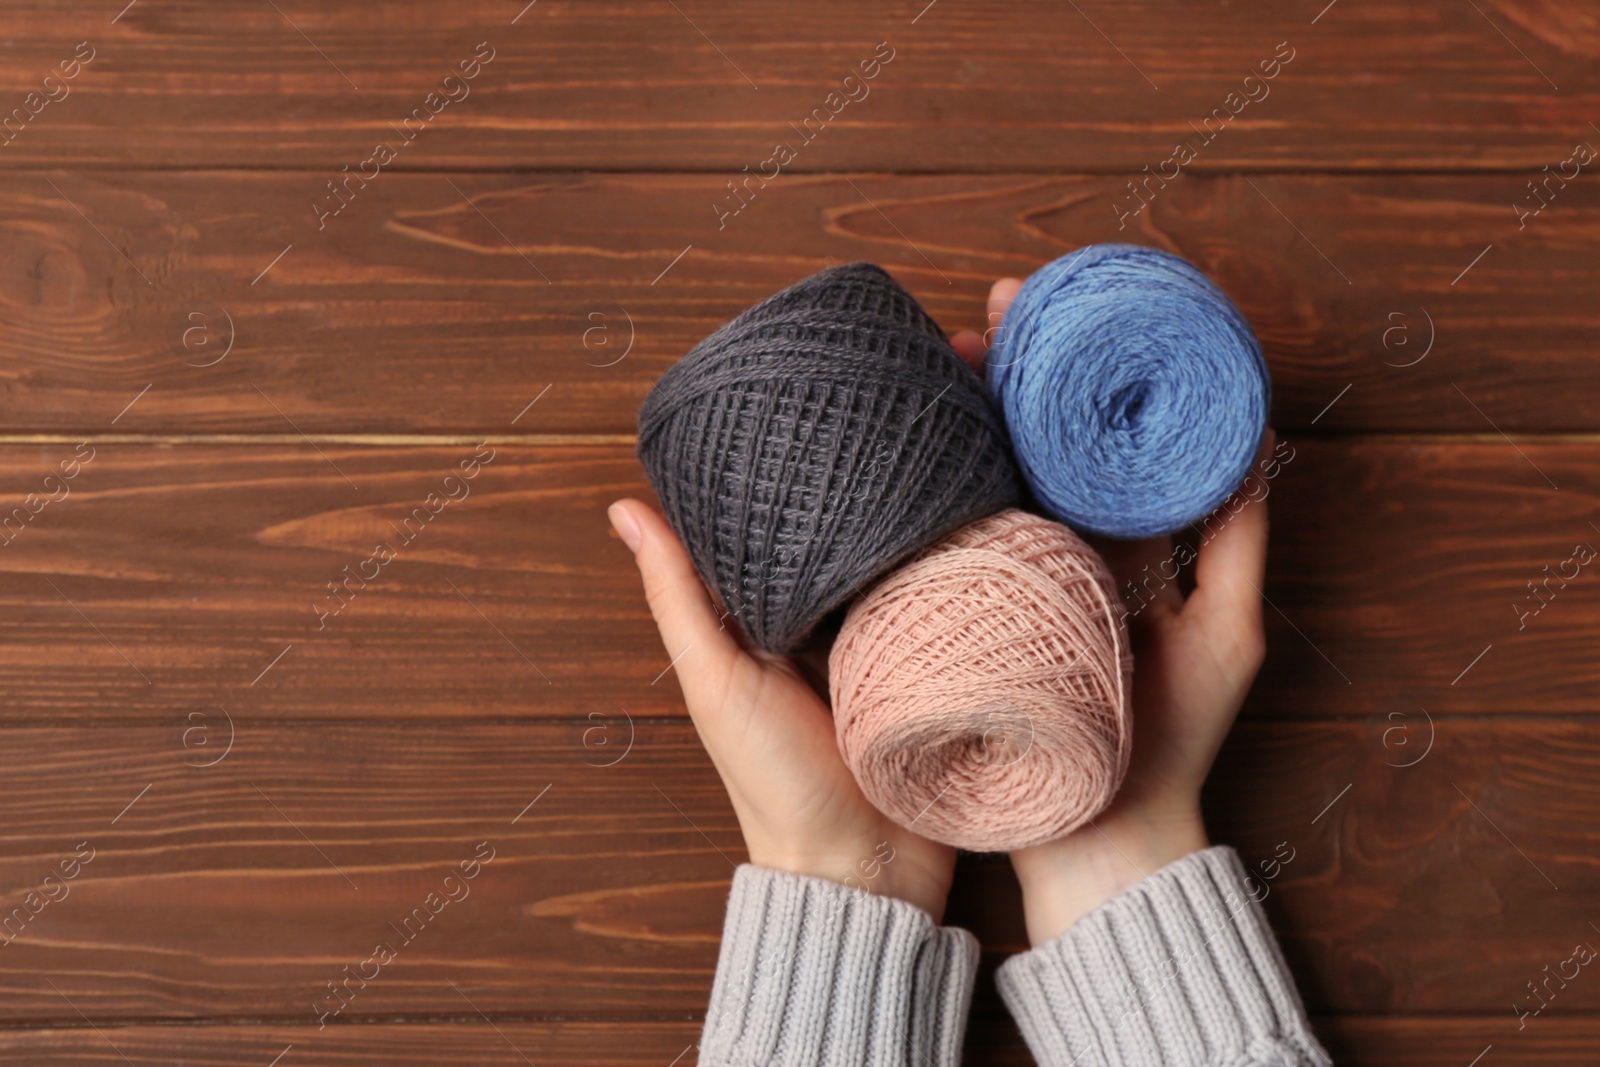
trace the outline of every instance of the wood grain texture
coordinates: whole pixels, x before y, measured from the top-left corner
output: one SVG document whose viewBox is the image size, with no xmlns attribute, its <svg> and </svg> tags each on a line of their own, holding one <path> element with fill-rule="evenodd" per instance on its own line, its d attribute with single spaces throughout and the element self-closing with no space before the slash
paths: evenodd
<svg viewBox="0 0 1600 1067">
<path fill-rule="evenodd" d="M 0 563 L 14 574 L 6 595 L 15 596 L 0 671 L 11 687 L 1 700 L 20 717 L 162 717 L 217 704 L 242 717 L 449 719 L 466 715 L 510 717 L 683 713 L 671 677 L 652 685 L 669 665 L 644 605 L 630 555 L 610 533 L 603 509 L 621 493 L 644 491 L 631 450 L 446 447 L 354 449 L 297 441 L 279 446 L 158 446 L 103 443 L 67 485 L 71 492 L 10 533 Z M 46 471 L 74 453 L 74 445 L 13 447 L 5 518 L 45 488 Z M 481 455 L 476 478 L 463 479 L 460 464 Z M 395 554 L 383 563 L 380 543 Z"/>
<path fill-rule="evenodd" d="M 1340 1064 L 1577 1063 L 1600 1039 L 1600 987 L 1580 978 L 1522 1029 L 1511 1007 L 1579 941 L 1597 942 L 1600 581 L 1574 547 L 1600 545 L 1600 367 L 1594 359 L 1600 183 L 1591 173 L 1530 189 L 1600 131 L 1600 20 L 1579 0 L 1300 4 L 996 0 L 810 5 L 480 0 L 318 6 L 305 0 L 19 0 L 0 13 L 0 617 L 0 1063 L 690 1065 L 712 977 L 738 826 L 685 713 L 626 551 L 607 532 L 605 504 L 647 490 L 630 450 L 635 410 L 659 375 L 717 324 L 805 274 L 857 258 L 883 263 L 951 330 L 983 327 L 987 288 L 1089 242 L 1132 240 L 1187 256 L 1229 291 L 1259 332 L 1274 375 L 1274 422 L 1296 455 L 1273 482 L 1267 663 L 1206 791 L 1208 826 L 1268 882 L 1267 910 L 1322 1037 Z M 1017 886 L 1003 857 L 962 857 L 948 915 L 985 944 L 967 1063 L 1032 1063 L 992 988 L 993 967 L 1025 946 Z M 398 956 L 323 1030 L 329 983 L 386 939 Z M 490 848 L 466 898 L 429 910 L 450 868 Z M 848 73 L 892 49 L 858 101 L 829 100 Z M 1289 53 L 1263 99 L 1240 102 L 1251 69 Z M 68 894 L 46 902 L 44 877 L 86 848 Z M 458 62 L 493 51 L 467 85 L 443 84 Z M 61 99 L 55 70 L 93 49 Z M 791 144 L 777 179 L 743 179 Z M 394 159 L 357 178 L 381 140 Z M 1198 153 L 1171 178 L 1179 140 Z"/>
<path fill-rule="evenodd" d="M 475 0 L 445 7 L 414 0 L 386 4 L 381 20 L 361 5 L 118 2 L 8 4 L 0 34 L 11 43 L 2 91 L 7 109 L 20 105 L 81 39 L 97 56 L 71 84 L 71 96 L 45 106 L 0 153 L 4 163 L 352 168 L 484 41 L 496 51 L 467 96 L 445 107 L 401 154 L 396 166 L 734 170 L 761 162 L 818 106 L 838 113 L 812 143 L 800 148 L 792 169 L 1139 170 L 1239 92 L 1281 43 L 1292 60 L 1239 112 L 1193 166 L 1207 168 L 1539 167 L 1600 112 L 1600 40 L 1591 12 L 1580 0 L 1325 6 L 1249 1 L 1196 7 L 1178 2 L 1086 0 L 1076 10 L 1042 2 L 803 6 Z M 846 106 L 827 102 L 843 80 L 886 41 L 895 58 Z"/>
<path fill-rule="evenodd" d="M 60 498 L 24 523 L 30 492 L 39 507 L 49 470 L 74 455 L 74 444 L 0 447 L 0 566 L 7 574 L 0 597 L 9 624 L 0 640 L 0 717 L 7 721 L 163 720 L 216 704 L 250 720 L 317 719 L 581 718 L 588 714 L 680 717 L 684 711 L 626 549 L 609 532 L 603 509 L 620 495 L 649 495 L 629 448 L 493 446 L 493 459 L 430 519 L 428 498 L 452 491 L 443 480 L 477 452 L 476 446 L 358 447 L 290 440 L 282 444 L 162 446 L 102 440 Z M 1594 521 L 1600 455 L 1590 443 L 1425 443 L 1284 438 L 1292 456 L 1269 486 L 1274 525 L 1265 611 L 1271 652 L 1246 714 L 1269 717 L 1432 714 L 1600 711 L 1600 666 L 1589 652 L 1600 617 L 1600 578 L 1572 560 L 1575 545 L 1600 546 Z M 380 542 L 398 556 L 382 566 L 373 560 Z"/>
<path fill-rule="evenodd" d="M 0 1064 L 107 1064 L 175 1060 L 191 1067 L 259 1067 L 291 1045 L 282 1063 L 341 1065 L 345 1067 L 402 1067 L 468 1063 L 485 1067 L 525 1067 L 529 1061 L 550 1067 L 694 1067 L 699 1021 L 522 1022 L 496 1018 L 491 1026 L 480 1017 L 474 1021 L 393 1023 L 379 1022 L 326 1029 L 284 1024 L 102 1027 L 102 1034 L 81 1026 L 27 1031 L 0 1030 Z M 1489 1045 L 1533 1067 L 1564 1067 L 1582 1061 L 1600 1037 L 1600 1021 L 1592 1016 L 1553 1018 L 1536 1030 L 1508 1036 L 1501 1025 L 1478 1017 L 1321 1017 L 1313 1017 L 1313 1026 L 1338 1063 L 1352 1067 L 1462 1067 Z M 1035 1063 L 1009 1021 L 978 1019 L 968 1030 L 965 1063 L 1025 1067 Z"/>
<path fill-rule="evenodd" d="M 1116 177 L 798 176 L 781 178 L 718 229 L 719 176 L 384 174 L 320 230 L 311 206 L 323 180 L 312 173 L 49 174 L 10 174 L 0 196 L 0 315 L 11 355 L 0 381 L 0 421 L 8 431 L 408 433 L 628 433 L 651 384 L 690 347 L 744 307 L 825 266 L 862 258 L 887 264 L 949 330 L 986 327 L 984 301 L 993 279 L 1027 273 L 1085 243 L 1126 239 L 1191 258 L 1235 298 L 1260 334 L 1274 377 L 1274 417 L 1280 429 L 1492 433 L 1600 430 L 1600 371 L 1592 357 L 1600 240 L 1600 182 L 1581 175 L 1521 229 L 1512 204 L 1527 196 L 1524 176 L 1181 176 L 1120 229 L 1118 211 L 1136 202 Z"/>
<path fill-rule="evenodd" d="M 1419 706 L 1435 713 L 1594 712 L 1595 675 L 1589 650 L 1600 619 L 1600 583 L 1582 561 L 1600 548 L 1600 530 L 1596 526 L 1596 471 L 1589 444 L 1513 444 L 1505 441 L 1469 445 L 1431 442 L 1305 442 L 1280 475 L 1273 496 L 1265 615 L 1271 653 L 1246 708 L 1259 716 L 1416 713 Z"/>
<path fill-rule="evenodd" d="M 700 1013 L 709 994 L 729 877 L 744 855 L 730 804 L 689 723 L 634 720 L 530 724 L 270 724 L 235 714 L 236 742 L 219 761 L 222 719 L 161 725 L 6 728 L 0 806 L 7 843 L 0 870 L 6 916 L 73 850 L 94 850 L 62 896 L 7 933 L 0 1018 L 75 1025 L 75 1007 L 94 1020 L 278 1018 L 313 1029 L 346 965 L 367 970 L 376 942 L 390 942 L 397 956 L 351 997 L 341 1020 L 468 1015 L 461 992 L 481 1011 L 530 1018 Z M 1230 738 L 1207 802 L 1216 839 L 1236 844 L 1249 867 L 1294 851 L 1267 886 L 1266 906 L 1309 1005 L 1320 1012 L 1477 1012 L 1516 1023 L 1508 1004 L 1594 932 L 1586 923 L 1600 876 L 1592 857 L 1600 830 L 1599 733 L 1586 722 L 1443 719 L 1429 755 L 1401 769 L 1382 722 L 1246 723 Z M 1000 857 L 964 861 L 947 922 L 974 930 L 986 949 L 984 973 L 1024 944 L 1016 886 Z M 459 862 L 493 851 L 462 899 L 438 906 L 421 928 L 398 929 Z M 1574 982 L 1545 1017 L 1600 1009 L 1600 986 Z M 996 1018 L 1001 1008 L 985 976 L 975 1010 Z"/>
</svg>

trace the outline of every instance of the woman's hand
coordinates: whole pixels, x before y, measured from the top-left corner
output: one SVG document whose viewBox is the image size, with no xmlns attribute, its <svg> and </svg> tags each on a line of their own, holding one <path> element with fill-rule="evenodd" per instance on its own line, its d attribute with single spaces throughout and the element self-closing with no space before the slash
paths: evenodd
<svg viewBox="0 0 1600 1067">
<path fill-rule="evenodd" d="M 1127 604 L 1135 660 L 1132 763 L 1113 805 L 1089 825 L 1055 842 L 1013 852 L 1013 865 L 1022 886 L 1029 938 L 1035 946 L 1062 934 L 1074 921 L 1163 866 L 1209 845 L 1200 812 L 1200 789 L 1265 655 L 1261 600 L 1268 529 L 1263 457 L 1242 488 L 1207 522 L 1195 566 L 1195 589 L 1185 601 L 1172 577 L 1192 553 L 1165 537 L 1135 543 L 1096 542 L 1123 590 L 1131 581 L 1141 595 Z M 990 298 L 990 330 L 982 337 L 968 330 L 951 340 L 963 357 L 977 366 L 1021 283 L 1013 278 L 996 283 Z M 1275 440 L 1269 430 L 1262 455 L 1269 458 Z"/>
<path fill-rule="evenodd" d="M 739 821 L 752 864 L 822 878 L 907 901 L 927 911 L 936 923 L 941 921 L 953 874 L 954 851 L 901 828 L 868 804 L 838 753 L 830 710 L 789 660 L 742 648 L 714 606 L 683 545 L 656 510 L 634 499 L 613 503 L 608 513 L 616 533 L 635 555 L 649 604 L 702 742 L 721 777 Z"/>
</svg>

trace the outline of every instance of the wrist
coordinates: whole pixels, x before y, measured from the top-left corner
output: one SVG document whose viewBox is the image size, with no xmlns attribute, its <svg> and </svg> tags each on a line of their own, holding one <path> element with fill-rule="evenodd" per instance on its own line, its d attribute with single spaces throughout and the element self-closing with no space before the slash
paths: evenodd
<svg viewBox="0 0 1600 1067">
<path fill-rule="evenodd" d="M 1013 865 L 1022 888 L 1026 923 L 1031 945 L 1036 946 L 1060 936 L 1080 918 L 1172 862 L 1210 846 L 1197 805 L 1168 813 L 1111 814 L 1061 839 L 1012 853 Z"/>
<path fill-rule="evenodd" d="M 757 866 L 836 883 L 856 892 L 902 900 L 924 910 L 937 925 L 942 919 L 951 878 L 925 869 L 917 856 L 903 854 L 890 839 L 874 843 L 863 842 L 855 849 L 837 851 L 800 853 L 789 851 L 750 849 L 750 862 Z"/>
</svg>

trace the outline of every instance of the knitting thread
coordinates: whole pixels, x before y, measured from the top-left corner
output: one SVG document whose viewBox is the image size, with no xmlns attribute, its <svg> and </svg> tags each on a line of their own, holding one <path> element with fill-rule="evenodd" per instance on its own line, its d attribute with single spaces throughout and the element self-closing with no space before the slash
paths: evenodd
<svg viewBox="0 0 1600 1067">
<path fill-rule="evenodd" d="M 1191 264 L 1167 252 L 1124 244 L 1089 245 L 1041 268 L 1027 280 L 1005 316 L 987 366 L 988 384 L 1003 412 L 1022 473 L 1042 507 L 1059 520 L 1110 538 L 1136 539 L 1174 532 L 1218 507 L 1246 476 L 1266 429 L 1271 385 L 1259 343 L 1241 312 L 1223 292 Z"/>
<path fill-rule="evenodd" d="M 1068 528 L 1040 517 L 1010 508 L 945 537 L 885 579 L 850 610 L 830 657 L 830 685 L 839 749 L 869 800 L 897 822 L 931 839 L 976 851 L 1007 851 L 1055 839 L 1086 823 L 1109 804 L 1127 768 L 1131 738 L 1129 699 L 1132 659 L 1109 571 L 1097 554 Z"/>
<path fill-rule="evenodd" d="M 955 355 L 942 331 L 913 298 L 879 267 L 859 262 L 821 272 L 749 309 L 702 341 L 659 380 L 640 409 L 638 455 L 665 513 L 704 579 L 755 645 L 782 654 L 797 648 L 820 620 L 902 559 L 957 527 L 1016 502 L 1020 486 L 1001 423 L 977 376 Z"/>
</svg>

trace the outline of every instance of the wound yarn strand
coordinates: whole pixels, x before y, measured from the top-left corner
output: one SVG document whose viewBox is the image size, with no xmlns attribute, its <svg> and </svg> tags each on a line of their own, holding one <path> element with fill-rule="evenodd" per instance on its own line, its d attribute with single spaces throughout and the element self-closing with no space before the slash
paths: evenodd
<svg viewBox="0 0 1600 1067">
<path fill-rule="evenodd" d="M 987 364 L 987 384 L 1002 409 L 1021 472 L 1044 511 L 1074 527 L 1112 538 L 1137 539 L 1175 532 L 1217 508 L 1245 478 L 1265 432 L 1270 403 L 1270 380 L 1260 345 L 1243 315 L 1223 291 L 1186 260 L 1159 250 L 1124 244 L 1089 245 L 1044 266 L 1028 278 L 1004 318 Z"/>
<path fill-rule="evenodd" d="M 1010 508 L 947 536 L 883 580 L 850 610 L 830 657 L 830 684 L 839 750 L 869 800 L 898 823 L 932 839 L 973 851 L 1008 851 L 1055 839 L 1086 823 L 1109 804 L 1127 768 L 1131 742 L 1130 694 L 1132 659 L 1112 579 L 1102 559 L 1070 529 L 1044 518 Z"/>
<path fill-rule="evenodd" d="M 749 309 L 705 338 L 658 381 L 640 409 L 638 454 L 666 517 L 682 539 L 700 575 L 754 645 L 784 654 L 801 646 L 820 621 L 906 557 L 962 525 L 1017 502 L 1021 486 L 999 416 L 980 381 L 952 350 L 944 333 L 914 298 L 877 265 L 856 262 L 815 274 Z"/>
</svg>

